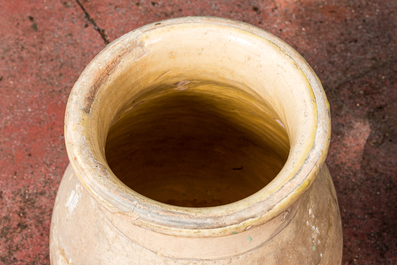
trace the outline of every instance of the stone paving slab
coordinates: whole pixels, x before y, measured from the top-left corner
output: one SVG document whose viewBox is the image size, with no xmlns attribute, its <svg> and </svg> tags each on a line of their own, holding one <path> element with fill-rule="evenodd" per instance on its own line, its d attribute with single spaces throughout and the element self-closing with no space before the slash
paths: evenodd
<svg viewBox="0 0 397 265">
<path fill-rule="evenodd" d="M 74 83 L 86 65 L 107 43 L 140 26 L 167 18 L 196 15 L 225 17 L 247 22 L 262 28 L 282 38 L 304 56 L 322 81 L 331 105 L 332 115 L 332 140 L 327 162 L 336 186 L 341 210 L 344 233 L 344 249 L 343 264 L 397 264 L 397 116 L 397 2 L 393 0 L 362 1 L 358 0 L 339 1 L 289 0 L 254 1 L 207 1 L 173 0 L 169 1 L 71 0 L 0 1 L 0 231 L 0 264 L 49 264 L 48 243 L 51 213 L 59 182 L 68 163 L 63 139 L 63 118 L 68 95 Z"/>
</svg>

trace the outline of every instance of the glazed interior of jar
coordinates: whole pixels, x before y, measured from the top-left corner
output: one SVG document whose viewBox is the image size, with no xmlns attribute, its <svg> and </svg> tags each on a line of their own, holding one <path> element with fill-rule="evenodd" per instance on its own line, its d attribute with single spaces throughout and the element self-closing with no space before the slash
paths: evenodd
<svg viewBox="0 0 397 265">
<path fill-rule="evenodd" d="M 134 40 L 119 46 L 115 44 L 111 48 L 122 54 L 111 67 L 104 67 L 96 86 L 100 87 L 86 110 L 90 115 L 88 123 L 91 144 L 97 160 L 112 172 L 111 178 L 120 181 L 134 192 L 158 202 L 185 207 L 207 207 L 224 205 L 242 200 L 256 193 L 271 183 L 279 184 L 286 180 L 275 177 L 286 164 L 303 163 L 304 157 L 293 157 L 295 149 L 310 148 L 313 142 L 309 137 L 315 122 L 312 95 L 305 76 L 290 59 L 269 42 L 251 33 L 237 29 L 212 25 L 193 24 L 175 26 L 171 29 L 161 26 L 137 35 Z"/>
<path fill-rule="evenodd" d="M 115 175 L 126 185 L 142 195 L 160 202 L 178 206 L 191 207 L 204 207 L 224 205 L 246 198 L 266 186 L 279 172 L 287 159 L 289 151 L 288 137 L 286 131 L 274 118 L 269 108 L 261 104 L 254 98 L 237 87 L 208 80 L 208 81 L 197 80 L 183 81 L 172 85 L 155 87 L 135 100 L 131 107 L 122 113 L 120 118 L 110 129 L 107 139 L 105 154 L 109 165 Z"/>
</svg>

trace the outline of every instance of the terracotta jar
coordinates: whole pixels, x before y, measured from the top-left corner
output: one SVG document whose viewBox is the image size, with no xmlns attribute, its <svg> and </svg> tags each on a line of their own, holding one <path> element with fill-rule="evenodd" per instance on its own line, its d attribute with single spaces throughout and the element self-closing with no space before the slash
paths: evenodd
<svg viewBox="0 0 397 265">
<path fill-rule="evenodd" d="M 70 163 L 60 185 L 52 218 L 50 242 L 51 264 L 179 264 L 340 264 L 342 252 L 341 220 L 333 182 L 324 163 L 330 140 L 330 110 L 321 83 L 305 60 L 294 50 L 280 39 L 254 26 L 231 20 L 206 17 L 186 17 L 154 23 L 128 33 L 106 47 L 86 68 L 74 86 L 68 102 L 65 120 L 65 138 Z"/>
</svg>

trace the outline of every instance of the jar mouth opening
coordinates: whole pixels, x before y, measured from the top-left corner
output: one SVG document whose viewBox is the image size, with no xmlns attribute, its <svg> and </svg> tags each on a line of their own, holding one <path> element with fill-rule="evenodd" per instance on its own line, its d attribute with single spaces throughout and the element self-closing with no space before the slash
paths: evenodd
<svg viewBox="0 0 397 265">
<path fill-rule="evenodd" d="M 146 197 L 165 204 L 184 207 L 212 207 L 230 204 L 247 198 L 260 190 L 272 181 L 281 170 L 287 160 L 290 150 L 287 132 L 274 109 L 247 92 L 252 90 L 240 84 L 225 83 L 215 79 L 203 79 L 197 74 L 194 79 L 186 78 L 185 74 L 165 78 L 141 95 L 135 97 L 116 114 L 106 138 L 105 156 L 107 164 L 118 179 L 134 191 Z M 175 78 L 183 80 L 175 83 Z"/>
<path fill-rule="evenodd" d="M 317 170 L 324 161 L 328 150 L 330 129 L 329 109 L 325 94 L 318 79 L 313 71 L 298 53 L 278 38 L 256 27 L 243 23 L 225 19 L 205 17 L 189 17 L 168 20 L 148 25 L 127 34 L 107 46 L 86 68 L 73 88 L 69 98 L 65 119 L 65 139 L 70 161 L 80 180 L 102 206 L 109 210 L 155 230 L 160 227 L 168 229 L 169 233 L 190 233 L 212 229 L 221 229 L 220 234 L 225 233 L 227 227 L 241 228 L 262 223 L 272 218 L 290 206 L 313 182 Z M 152 192 L 152 196 L 144 195 L 143 190 L 150 192 L 154 182 L 145 183 L 145 177 L 130 186 L 125 180 L 131 171 L 135 172 L 135 176 L 148 174 L 159 183 L 165 178 L 161 172 L 173 170 L 189 176 L 188 170 L 199 157 L 207 162 L 216 160 L 211 170 L 216 173 L 202 183 L 220 176 L 219 165 L 228 166 L 233 172 L 226 174 L 223 180 L 232 182 L 231 189 L 247 176 L 248 187 L 254 178 L 264 182 L 264 172 L 274 171 L 268 182 L 258 190 L 252 190 L 220 203 L 207 204 L 195 205 L 189 191 L 183 194 L 192 205 L 172 203 L 154 197 L 161 193 L 161 189 Z M 185 148 L 185 152 L 167 153 L 171 146 L 191 144 L 200 138 L 200 133 L 205 135 L 207 149 L 201 149 L 202 143 Z M 178 164 L 176 169 L 159 166 L 155 158 L 149 158 L 154 149 L 169 162 Z M 179 163 L 172 158 L 177 153 L 191 162 Z M 273 159 L 270 164 L 282 163 L 279 167 L 266 166 L 260 160 Z M 226 142 L 234 141 L 236 150 L 225 150 Z M 182 129 L 190 138 L 174 137 Z M 139 165 L 146 165 L 139 174 L 133 170 Z M 265 139 L 258 147 L 250 146 L 247 142 L 259 142 Z M 211 130 L 199 130 L 207 125 L 218 133 L 210 134 Z M 248 158 L 240 149 L 245 147 L 248 153 L 255 153 Z M 244 165 L 232 165 L 243 160 L 247 171 L 243 173 Z M 228 152 L 234 155 L 222 159 L 222 153 Z M 250 137 L 246 142 L 238 142 L 249 133 Z M 182 179 L 173 174 L 174 184 Z M 201 185 L 193 182 L 193 175 L 187 185 Z M 244 188 L 242 184 L 240 189 L 236 189 L 229 193 L 234 194 Z M 133 153 L 135 162 L 127 162 Z M 201 123 L 191 123 L 195 116 Z M 202 172 L 195 168 L 201 177 L 208 173 Z M 273 150 L 266 158 L 266 150 Z M 220 179 L 210 187 L 222 183 Z M 158 136 L 160 132 L 166 135 L 162 138 Z M 136 146 L 127 151 L 126 146 Z M 197 138 L 190 137 L 197 132 Z M 136 130 L 140 126 L 147 129 Z M 172 126 L 166 127 L 167 121 Z"/>
</svg>

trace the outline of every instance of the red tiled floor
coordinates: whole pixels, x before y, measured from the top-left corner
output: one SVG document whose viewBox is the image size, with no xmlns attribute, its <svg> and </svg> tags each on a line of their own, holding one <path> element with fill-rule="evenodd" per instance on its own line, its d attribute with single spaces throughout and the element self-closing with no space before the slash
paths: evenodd
<svg viewBox="0 0 397 265">
<path fill-rule="evenodd" d="M 79 0 L 87 15 L 74 0 L 43 0 L 29 1 L 17 0 L 0 2 L 0 202 L 0 262 L 6 264 L 49 264 L 48 249 L 48 240 L 51 211 L 60 180 L 68 162 L 63 140 L 63 116 L 68 94 L 73 84 L 89 61 L 104 47 L 106 38 L 111 41 L 142 25 L 167 18 L 194 15 L 218 16 L 240 20 L 256 25 L 284 39 L 303 55 L 321 79 L 330 101 L 332 112 L 332 141 L 327 162 L 334 179 L 339 199 L 344 229 L 344 264 L 397 264 L 397 195 L 395 191 L 397 184 L 397 116 L 397 2 L 392 0 L 356 1 L 273 0 L 269 1 L 183 1 L 179 0 L 165 1 L 103 1 Z"/>
</svg>

